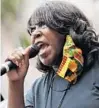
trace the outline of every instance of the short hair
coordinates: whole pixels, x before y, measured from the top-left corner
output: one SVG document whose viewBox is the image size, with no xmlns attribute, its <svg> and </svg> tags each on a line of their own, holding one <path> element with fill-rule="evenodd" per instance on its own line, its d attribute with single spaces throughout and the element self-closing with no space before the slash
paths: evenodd
<svg viewBox="0 0 99 108">
<path fill-rule="evenodd" d="M 81 48 L 83 52 L 84 60 L 84 67 L 88 68 L 92 64 L 94 63 L 96 55 L 97 55 L 97 57 L 99 53 L 97 54 L 96 54 L 97 50 L 99 52 L 99 47 L 98 38 L 93 29 L 92 28 L 92 27 L 85 15 L 75 6 L 70 3 L 69 3 L 65 1 L 49 1 L 45 2 L 34 11 L 28 22 L 28 31 L 31 36 L 32 29 L 34 28 L 35 24 L 36 25 L 40 26 L 45 25 L 50 28 L 65 36 L 69 34 L 71 35 L 77 47 Z M 37 67 L 39 70 L 48 71 L 52 68 L 51 67 L 43 65 L 38 58 Z M 93 43 L 92 41 L 93 39 Z"/>
</svg>

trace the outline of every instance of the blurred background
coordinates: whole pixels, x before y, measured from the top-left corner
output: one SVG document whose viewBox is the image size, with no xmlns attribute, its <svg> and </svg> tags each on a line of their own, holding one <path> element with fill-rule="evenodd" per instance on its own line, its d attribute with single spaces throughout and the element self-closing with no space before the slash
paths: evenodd
<svg viewBox="0 0 99 108">
<path fill-rule="evenodd" d="M 30 16 L 33 12 L 33 11 L 36 7 L 37 6 L 42 2 L 49 1 L 47 0 L 1 0 L 1 53 L 1 64 L 5 62 L 4 61 L 8 54 L 12 52 L 12 50 L 20 46 L 25 47 L 31 44 L 30 37 L 27 32 L 27 22 Z M 64 0 L 72 3 L 82 10 L 89 19 L 90 21 L 93 25 L 98 35 L 99 31 L 99 0 Z M 25 93 L 27 90 L 35 80 L 36 79 L 42 75 L 42 73 L 38 72 L 39 71 L 35 68 L 36 60 L 35 58 L 34 58 L 30 60 L 30 66 L 28 71 L 29 71 L 26 77 L 25 82 Z M 8 98 L 8 94 L 7 89 L 8 91 L 8 85 L 7 76 L 5 75 L 1 77 L 0 78 L 0 95 L 2 95 L 2 99 L 6 99 Z"/>
</svg>

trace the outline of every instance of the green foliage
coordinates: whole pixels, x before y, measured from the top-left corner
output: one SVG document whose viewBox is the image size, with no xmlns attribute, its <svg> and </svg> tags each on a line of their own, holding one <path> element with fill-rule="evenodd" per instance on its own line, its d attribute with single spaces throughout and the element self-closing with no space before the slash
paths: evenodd
<svg viewBox="0 0 99 108">
<path fill-rule="evenodd" d="M 3 19 L 8 17 L 9 16 L 13 18 L 17 17 L 16 16 L 17 10 L 21 2 L 21 0 L 1 0 L 1 20 L 3 20 Z"/>
<path fill-rule="evenodd" d="M 12 30 L 13 25 L 16 21 L 17 16 L 20 15 L 20 14 L 22 10 L 20 10 L 21 6 L 22 0 L 1 0 L 1 5 L 2 3 L 1 8 L 1 22 L 3 23 L 5 28 L 3 29 L 7 30 L 5 29 L 9 30 L 6 28 L 11 28 Z M 30 42 L 28 37 L 26 33 L 25 32 L 23 33 L 19 33 L 20 37 L 19 35 L 19 38 L 18 42 L 20 39 L 20 43 L 22 47 L 26 47 L 30 45 Z M 8 31 L 12 33 L 16 32 L 15 31 L 11 30 L 13 31 Z M 18 45 L 17 40 L 15 44 Z M 8 36 L 7 34 L 6 36 Z M 16 30 L 17 32 L 17 29 Z"/>
<path fill-rule="evenodd" d="M 20 42 L 21 46 L 25 48 L 30 45 L 30 41 L 27 35 L 28 34 L 22 33 L 19 40 L 20 40 Z"/>
</svg>

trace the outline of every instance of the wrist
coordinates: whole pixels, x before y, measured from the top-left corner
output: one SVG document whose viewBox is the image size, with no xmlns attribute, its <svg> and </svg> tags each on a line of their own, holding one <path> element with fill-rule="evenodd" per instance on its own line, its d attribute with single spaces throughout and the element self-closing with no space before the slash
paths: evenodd
<svg viewBox="0 0 99 108">
<path fill-rule="evenodd" d="M 9 86 L 17 86 L 17 87 L 25 85 L 24 84 L 24 80 L 13 81 L 9 80 Z"/>
</svg>

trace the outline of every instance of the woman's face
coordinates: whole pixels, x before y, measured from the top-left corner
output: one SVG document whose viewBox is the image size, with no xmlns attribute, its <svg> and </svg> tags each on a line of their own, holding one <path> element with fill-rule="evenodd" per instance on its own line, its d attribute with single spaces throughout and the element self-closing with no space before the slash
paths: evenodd
<svg viewBox="0 0 99 108">
<path fill-rule="evenodd" d="M 36 45 L 40 46 L 40 50 L 38 55 L 41 62 L 45 65 L 49 66 L 54 64 L 57 59 L 59 59 L 58 57 L 61 52 L 63 48 L 64 40 L 65 37 L 62 35 L 61 35 L 55 31 L 51 29 L 46 26 L 38 27 L 37 25 L 33 31 L 32 30 L 31 36 L 32 44 L 38 44 Z"/>
</svg>

